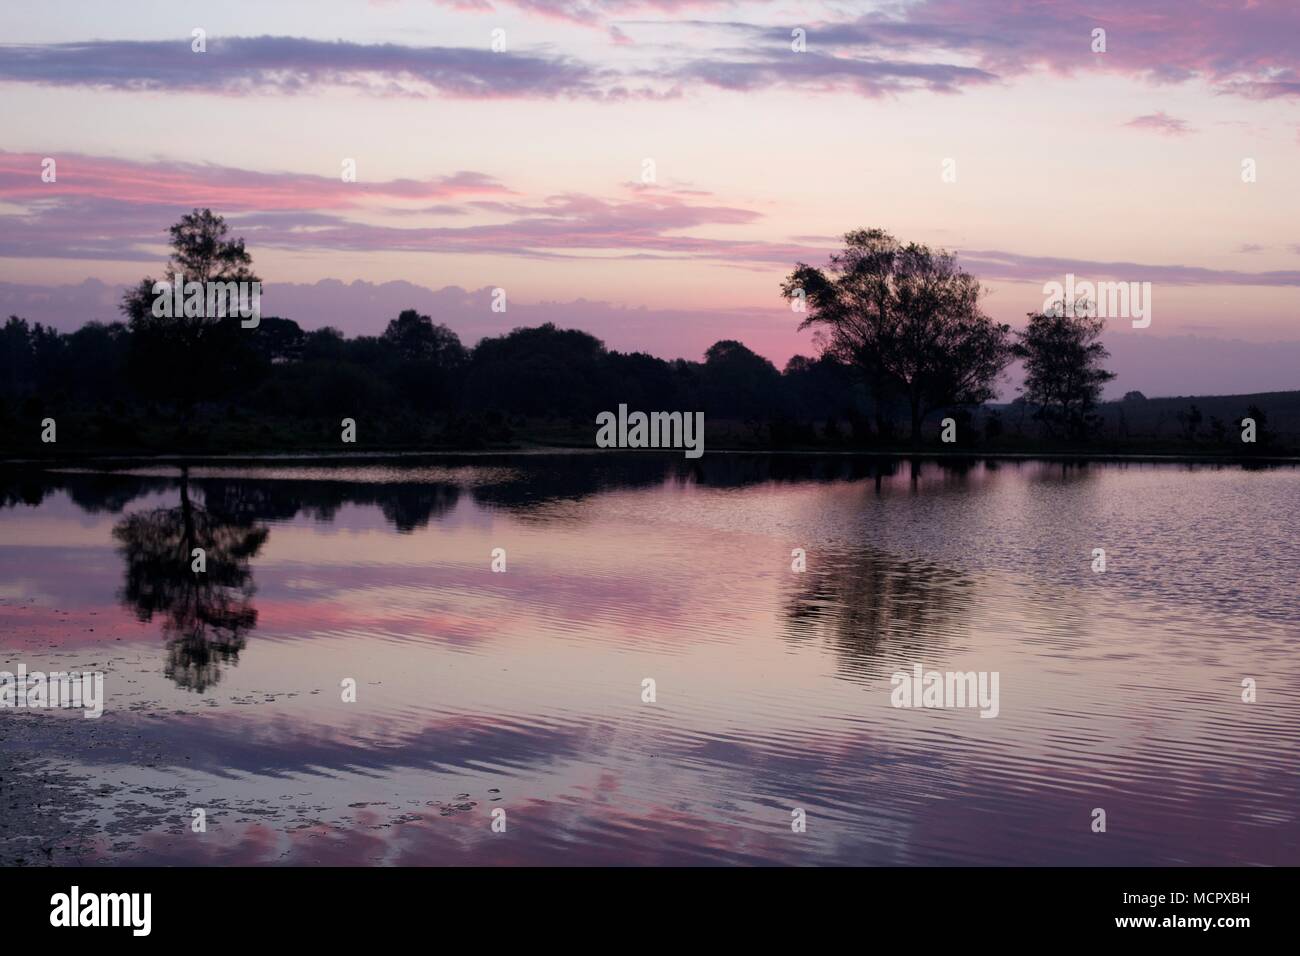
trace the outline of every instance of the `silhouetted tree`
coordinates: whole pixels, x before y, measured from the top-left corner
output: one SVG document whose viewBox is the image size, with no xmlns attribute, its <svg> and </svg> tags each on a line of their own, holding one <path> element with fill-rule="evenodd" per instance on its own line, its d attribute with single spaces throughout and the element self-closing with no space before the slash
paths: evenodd
<svg viewBox="0 0 1300 956">
<path fill-rule="evenodd" d="M 1263 450 L 1271 447 L 1275 437 L 1268 428 L 1268 414 L 1258 405 L 1253 403 L 1248 406 L 1243 419 L 1248 418 L 1255 422 L 1255 437 L 1254 450 Z"/>
<path fill-rule="evenodd" d="M 588 420 L 618 398 L 618 389 L 610 380 L 605 364 L 606 350 L 603 342 L 586 332 L 559 329 L 551 322 L 535 328 L 518 328 L 503 336 L 483 338 L 474 349 L 468 369 L 467 396 L 469 406 L 476 409 L 495 408 L 514 414 L 548 417 L 557 416 Z"/>
<path fill-rule="evenodd" d="M 786 299 L 805 298 L 807 315 L 799 328 L 814 328 L 824 333 L 824 350 L 861 370 L 879 403 L 893 388 L 902 393 L 910 411 L 912 442 L 918 443 L 924 418 L 935 409 L 984 402 L 995 395 L 994 384 L 1011 359 L 1010 327 L 993 322 L 979 307 L 981 290 L 976 279 L 958 267 L 952 254 L 915 243 L 904 245 L 880 229 L 846 233 L 844 250 L 831 256 L 828 272 L 800 263 L 781 286 Z"/>
<path fill-rule="evenodd" d="M 1201 424 L 1203 420 L 1203 414 L 1197 405 L 1193 403 L 1186 412 L 1178 412 L 1177 417 L 1184 430 L 1184 436 L 1190 441 L 1195 441 Z"/>
<path fill-rule="evenodd" d="M 837 441 L 842 437 L 838 427 L 838 418 L 847 419 L 855 433 L 860 432 L 865 412 L 868 407 L 864 389 L 852 367 L 841 362 L 830 355 L 824 355 L 816 359 L 796 354 L 789 359 L 781 375 L 781 388 L 785 408 L 795 420 L 808 422 L 836 419 L 835 437 Z"/>
<path fill-rule="evenodd" d="M 426 411 L 446 403 L 452 392 L 454 378 L 466 361 L 467 354 L 457 335 L 443 324 L 434 324 L 431 318 L 408 308 L 389 322 L 380 340 L 390 350 L 396 362 L 393 378 L 399 392 L 407 402 Z"/>
<path fill-rule="evenodd" d="M 27 321 L 15 315 L 10 315 L 4 326 L 0 328 L 0 370 L 4 371 L 0 379 L 0 390 L 9 395 L 26 394 L 34 385 L 35 366 L 30 327 Z"/>
<path fill-rule="evenodd" d="M 257 353 L 269 365 L 284 365 L 299 361 L 303 358 L 307 336 L 297 323 L 291 320 L 278 317 L 262 316 L 255 335 L 250 338 Z"/>
<path fill-rule="evenodd" d="M 427 363 L 439 368 L 452 368 L 464 360 L 465 353 L 457 335 L 443 324 L 434 324 L 429 316 L 419 314 L 415 309 L 406 309 L 389 322 L 381 338 L 394 349 L 400 361 L 411 363 Z"/>
<path fill-rule="evenodd" d="M 169 228 L 171 255 L 165 271 L 166 280 L 170 282 L 179 274 L 186 282 L 235 281 L 253 282 L 258 280 L 251 270 L 252 258 L 245 248 L 243 239 L 228 238 L 229 228 L 223 217 L 206 208 L 201 210 L 196 208 Z M 152 318 L 154 278 L 146 278 L 125 294 L 121 309 L 134 323 Z M 187 317 L 185 324 L 203 324 L 217 321 L 216 316 Z M 186 317 L 176 317 L 175 322 Z"/>
<path fill-rule="evenodd" d="M 131 374 L 138 388 L 155 398 L 178 402 L 183 410 L 183 428 L 191 407 L 197 400 L 217 398 L 243 381 L 253 351 L 236 318 L 207 314 L 206 307 L 197 315 L 154 316 L 155 280 L 149 276 L 125 294 L 119 309 L 128 317 L 131 334 Z M 252 260 L 241 239 L 229 238 L 226 220 L 209 209 L 194 209 L 169 229 L 172 252 L 164 273 L 169 284 L 179 275 L 187 282 L 259 282 L 250 269 Z"/>
<path fill-rule="evenodd" d="M 1036 415 L 1050 435 L 1061 432 L 1076 438 L 1084 437 L 1095 425 L 1091 412 L 1099 400 L 1105 383 L 1115 378 L 1115 374 L 1102 368 L 1100 364 L 1109 354 L 1099 340 L 1104 328 L 1104 320 L 1091 314 L 1086 303 L 1075 303 L 1068 308 L 1063 303 L 1038 314 L 1030 314 L 1027 328 L 1017 336 L 1016 355 L 1023 359 L 1026 373 L 1023 390 L 1028 401 L 1039 406 Z"/>
<path fill-rule="evenodd" d="M 751 419 L 766 419 L 778 410 L 779 398 L 780 374 L 772 363 L 735 340 L 720 340 L 706 350 L 703 374 L 705 383 L 704 408 L 706 414 L 718 418 Z"/>
<path fill-rule="evenodd" d="M 683 395 L 677 371 L 672 363 L 643 352 L 625 353 L 610 351 L 604 361 L 610 380 L 618 383 L 619 399 L 625 402 L 633 409 L 651 410 L 696 407 L 696 402 Z"/>
</svg>

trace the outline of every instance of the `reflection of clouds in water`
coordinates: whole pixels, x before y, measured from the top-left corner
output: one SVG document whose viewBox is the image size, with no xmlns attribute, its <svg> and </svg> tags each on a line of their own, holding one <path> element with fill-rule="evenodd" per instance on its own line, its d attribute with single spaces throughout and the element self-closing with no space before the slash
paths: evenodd
<svg viewBox="0 0 1300 956">
<path fill-rule="evenodd" d="M 1295 472 L 1045 463 L 948 464 L 714 455 L 698 467 L 673 456 L 537 456 L 474 485 L 395 480 L 411 472 L 386 464 L 383 481 L 310 481 L 294 471 L 239 479 L 216 467 L 199 479 L 57 473 L 36 486 L 97 509 L 98 543 L 36 547 L 33 529 L 73 526 L 62 496 L 43 514 L 14 512 L 24 545 L 0 541 L 10 589 L 28 581 L 60 596 L 60 613 L 37 608 L 51 635 L 70 632 L 69 644 L 126 632 L 76 609 L 71 581 L 103 605 L 124 571 L 106 545 L 112 509 L 136 507 L 118 522 L 138 548 L 139 603 L 182 622 L 164 629 L 183 655 L 190 624 L 204 624 L 206 640 L 170 669 L 183 688 L 207 681 L 208 700 L 159 680 L 156 646 L 134 643 L 138 659 L 119 669 L 128 703 L 64 753 L 103 769 L 128 853 L 136 862 L 398 862 L 1295 863 L 1295 649 L 1284 624 L 1262 622 L 1294 596 L 1295 553 L 1279 547 L 1296 500 Z M 888 674 L 907 661 L 1003 672 L 1003 713 L 992 722 L 968 713 L 890 709 Z M 231 551 L 225 604 L 151 570 L 157 561 L 188 570 L 183 513 L 187 488 L 198 534 Z M 175 807 L 180 793 L 222 814 L 222 840 L 175 841 Z M 1096 793 L 1125 839 L 1099 842 L 1078 820 L 1080 793 Z M 1175 607 L 1169 595 L 1216 578 L 1242 588 L 1233 614 L 1208 609 L 1212 588 Z M 214 692 L 224 621 L 258 634 Z M 1260 706 L 1236 706 L 1238 672 L 1268 676 Z M 511 573 L 490 575 L 486 555 L 498 536 L 509 537 Z M 1101 529 L 1113 571 L 1092 576 L 1089 550 Z M 359 705 L 339 704 L 337 679 L 355 673 L 363 692 Z M 498 801 L 511 812 L 509 836 L 492 835 L 486 811 Z M 639 679 L 659 678 L 660 705 L 640 706 Z M 790 834 L 790 807 L 808 809 L 809 834 Z M 809 549 L 807 573 L 788 570 L 793 546 Z M 1253 593 L 1272 584 L 1277 592 L 1258 606 Z"/>
<path fill-rule="evenodd" d="M 798 544 L 847 552 L 861 547 L 969 570 L 1000 570 L 1071 586 L 1115 589 L 1181 605 L 1191 603 L 1289 621 L 1300 576 L 1300 553 L 1291 548 L 1286 522 L 1261 520 L 1263 513 L 1294 514 L 1300 507 L 1296 468 L 1245 469 L 1235 465 L 961 459 L 921 460 L 851 456 L 714 454 L 692 463 L 670 454 L 538 454 L 448 455 L 345 465 L 202 466 L 190 486 L 213 509 L 245 521 L 286 522 L 302 517 L 333 523 L 344 505 L 376 506 L 388 525 L 408 534 L 455 514 L 477 521 L 500 511 L 533 524 L 579 527 L 620 507 L 630 520 L 651 521 L 655 527 L 710 525 L 799 537 Z M 122 472 L 22 471 L 0 476 L 0 500 L 10 507 L 32 506 L 60 489 L 88 513 L 118 512 L 132 501 L 176 486 L 175 470 L 151 466 Z M 1110 564 L 1106 575 L 1081 575 L 1081 557 L 1106 546 Z M 806 495 L 807 482 L 820 486 L 817 496 Z"/>
<path fill-rule="evenodd" d="M 327 729 L 253 713 L 237 719 L 202 716 L 161 722 L 141 713 L 122 721 L 97 743 L 97 759 L 132 779 L 132 799 L 125 809 L 113 794 L 102 794 L 117 847 L 99 858 L 140 863 L 380 862 L 413 864 L 559 862 L 891 864 L 1109 864 L 1291 862 L 1297 849 L 1290 813 L 1266 825 L 1250 806 L 1295 793 L 1288 767 L 1275 759 L 1251 771 L 1252 796 L 1221 786 L 1169 789 L 1169 770 L 1120 763 L 1099 780 L 1096 753 L 1057 755 L 1028 778 L 1015 759 L 1015 743 L 992 749 L 976 734 L 984 725 L 943 714 L 924 715 L 923 722 L 950 725 L 928 734 L 901 735 L 885 723 L 871 730 L 829 725 L 783 739 L 752 738 L 741 725 L 730 735 L 664 733 L 645 727 L 646 739 L 630 740 L 617 721 L 578 717 L 565 724 L 523 724 L 484 716 L 369 719 Z M 204 805 L 223 824 L 221 840 L 177 841 L 171 821 L 177 805 Z M 1123 826 L 1122 839 L 1098 841 L 1085 824 L 1095 796 Z M 499 839 L 488 829 L 489 811 L 498 805 L 509 811 L 509 839 Z M 789 811 L 795 805 L 808 811 L 809 831 L 792 835 Z M 143 753 L 166 755 L 160 769 L 141 767 Z M 1137 765 L 1149 745 L 1143 742 L 1132 754 Z"/>
</svg>

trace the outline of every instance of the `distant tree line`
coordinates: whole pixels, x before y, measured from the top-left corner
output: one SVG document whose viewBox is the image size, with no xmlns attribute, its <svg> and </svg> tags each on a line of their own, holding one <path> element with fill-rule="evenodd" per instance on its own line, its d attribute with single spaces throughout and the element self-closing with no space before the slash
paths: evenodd
<svg viewBox="0 0 1300 956">
<path fill-rule="evenodd" d="M 1001 414 L 984 411 L 978 426 L 971 413 L 993 397 L 1007 364 L 1021 359 L 1027 372 L 1021 401 L 1046 440 L 1085 442 L 1095 433 L 1101 388 L 1113 375 L 1102 368 L 1101 322 L 1074 306 L 1032 316 L 1019 335 L 982 314 L 979 285 L 948 253 L 898 241 L 878 229 L 849 233 L 826 271 L 799 263 L 781 288 L 821 348 L 819 357 L 794 356 L 782 370 L 734 339 L 717 341 L 698 361 L 607 349 L 594 335 L 549 324 L 488 337 L 469 348 L 451 329 L 412 309 L 393 317 L 381 334 L 347 337 L 335 327 L 306 330 L 290 319 L 263 316 L 255 328 L 241 327 L 240 317 L 154 315 L 151 276 L 129 290 L 122 301 L 123 322 L 91 322 L 69 334 L 11 315 L 0 329 L 0 441 L 6 451 L 40 448 L 40 422 L 56 419 L 61 449 L 261 451 L 338 447 L 340 419 L 357 420 L 361 447 L 485 447 L 525 439 L 590 444 L 596 415 L 626 402 L 630 409 L 703 411 L 715 441 L 721 423 L 736 444 L 775 448 L 816 447 L 886 448 L 919 443 L 941 414 L 956 421 L 961 445 L 996 444 L 1006 433 Z M 164 276 L 200 281 L 255 280 L 251 257 L 220 216 L 197 208 L 170 229 L 172 252 Z M 1200 420 L 1186 424 L 1188 434 L 1197 435 Z"/>
<path fill-rule="evenodd" d="M 341 417 L 355 418 L 365 439 L 395 443 L 426 441 L 444 445 L 477 446 L 525 438 L 531 424 L 549 422 L 594 432 L 595 415 L 622 402 L 642 410 L 703 409 L 707 420 L 729 420 L 753 438 L 779 445 L 813 441 L 827 434 L 869 443 L 874 437 L 872 404 L 850 369 L 832 359 L 795 356 L 782 371 L 737 341 L 723 340 L 710 347 L 701 362 L 609 350 L 593 335 L 548 324 L 483 339 L 470 349 L 451 329 L 409 309 L 391 320 L 381 335 L 348 337 L 331 327 L 308 331 L 289 319 L 263 316 L 257 329 L 244 329 L 234 316 L 212 324 L 198 345 L 140 330 L 125 322 L 92 322 L 68 334 L 11 315 L 0 331 L 0 425 L 7 448 L 39 444 L 39 421 L 50 415 L 60 423 L 60 443 L 74 438 L 64 421 L 80 421 L 93 430 L 95 446 L 126 448 L 176 440 L 186 447 L 206 446 L 204 435 L 245 422 L 248 447 L 272 447 L 283 434 L 336 440 Z M 308 424 L 304 431 L 291 432 L 289 421 Z"/>
</svg>

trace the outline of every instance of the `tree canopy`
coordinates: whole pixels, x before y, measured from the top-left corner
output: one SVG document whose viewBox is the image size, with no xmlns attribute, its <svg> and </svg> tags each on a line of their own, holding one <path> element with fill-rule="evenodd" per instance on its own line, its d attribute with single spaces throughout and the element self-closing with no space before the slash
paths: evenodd
<svg viewBox="0 0 1300 956">
<path fill-rule="evenodd" d="M 1078 438 L 1086 436 L 1096 425 L 1090 414 L 1101 398 L 1103 386 L 1116 376 L 1100 366 L 1109 353 L 1099 340 L 1104 328 L 1104 320 L 1091 314 L 1085 303 L 1076 303 L 1068 309 L 1062 302 L 1061 307 L 1030 315 L 1027 327 L 1019 336 L 1015 353 L 1023 360 L 1025 369 L 1024 394 L 1038 409 L 1037 416 L 1049 433 Z M 1130 396 L 1139 397 L 1140 393 L 1129 392 Z"/>
<path fill-rule="evenodd" d="M 782 285 L 783 296 L 807 310 L 799 329 L 815 328 L 825 353 L 858 368 L 880 402 L 891 392 L 901 395 L 909 408 L 912 441 L 919 441 L 923 421 L 930 412 L 946 407 L 981 403 L 995 396 L 995 382 L 1012 359 L 1011 327 L 993 322 L 980 308 L 981 289 L 976 279 L 960 268 L 952 254 L 915 243 L 904 245 L 881 229 L 847 232 L 842 250 L 832 255 L 826 271 L 800 262 Z"/>
</svg>

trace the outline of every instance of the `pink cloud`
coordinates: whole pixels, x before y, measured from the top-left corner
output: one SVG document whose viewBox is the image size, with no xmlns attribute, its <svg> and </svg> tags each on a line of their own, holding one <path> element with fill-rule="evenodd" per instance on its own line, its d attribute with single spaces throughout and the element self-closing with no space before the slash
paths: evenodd
<svg viewBox="0 0 1300 956">
<path fill-rule="evenodd" d="M 230 210 L 262 210 L 343 209 L 361 206 L 364 199 L 431 201 L 486 195 L 511 195 L 511 191 L 491 177 L 467 170 L 423 181 L 409 179 L 345 182 L 338 176 L 291 173 L 267 173 L 216 165 L 173 162 L 140 162 L 76 154 L 63 154 L 52 157 L 56 162 L 57 180 L 50 184 L 41 180 L 43 156 L 32 153 L 0 152 L 0 199 L 11 201 L 65 199 L 69 197 L 97 197 L 132 203 L 204 205 Z"/>
<path fill-rule="evenodd" d="M 706 227 L 750 225 L 762 217 L 756 211 L 718 202 L 702 190 L 625 184 L 613 197 L 571 192 L 525 201 L 492 177 L 468 171 L 431 179 L 346 183 L 315 174 L 263 173 L 218 166 L 163 162 L 141 163 L 73 154 L 59 159 L 57 182 L 45 183 L 40 180 L 41 158 L 35 154 L 0 153 L 0 199 L 22 205 L 24 212 L 0 216 L 0 256 L 87 259 L 152 260 L 175 216 L 194 206 L 207 206 L 227 215 L 233 227 L 252 245 L 307 249 L 511 255 L 533 258 L 586 257 L 594 253 L 613 258 L 714 258 L 733 264 L 788 262 L 819 253 L 805 244 L 683 235 L 685 231 Z M 448 226 L 411 225 L 414 212 L 502 217 L 500 221 Z M 364 199 L 372 200 L 371 211 L 402 213 L 392 225 L 355 221 L 342 214 Z M 435 198 L 454 201 L 416 208 L 391 206 L 392 202 L 427 202 Z"/>
</svg>

